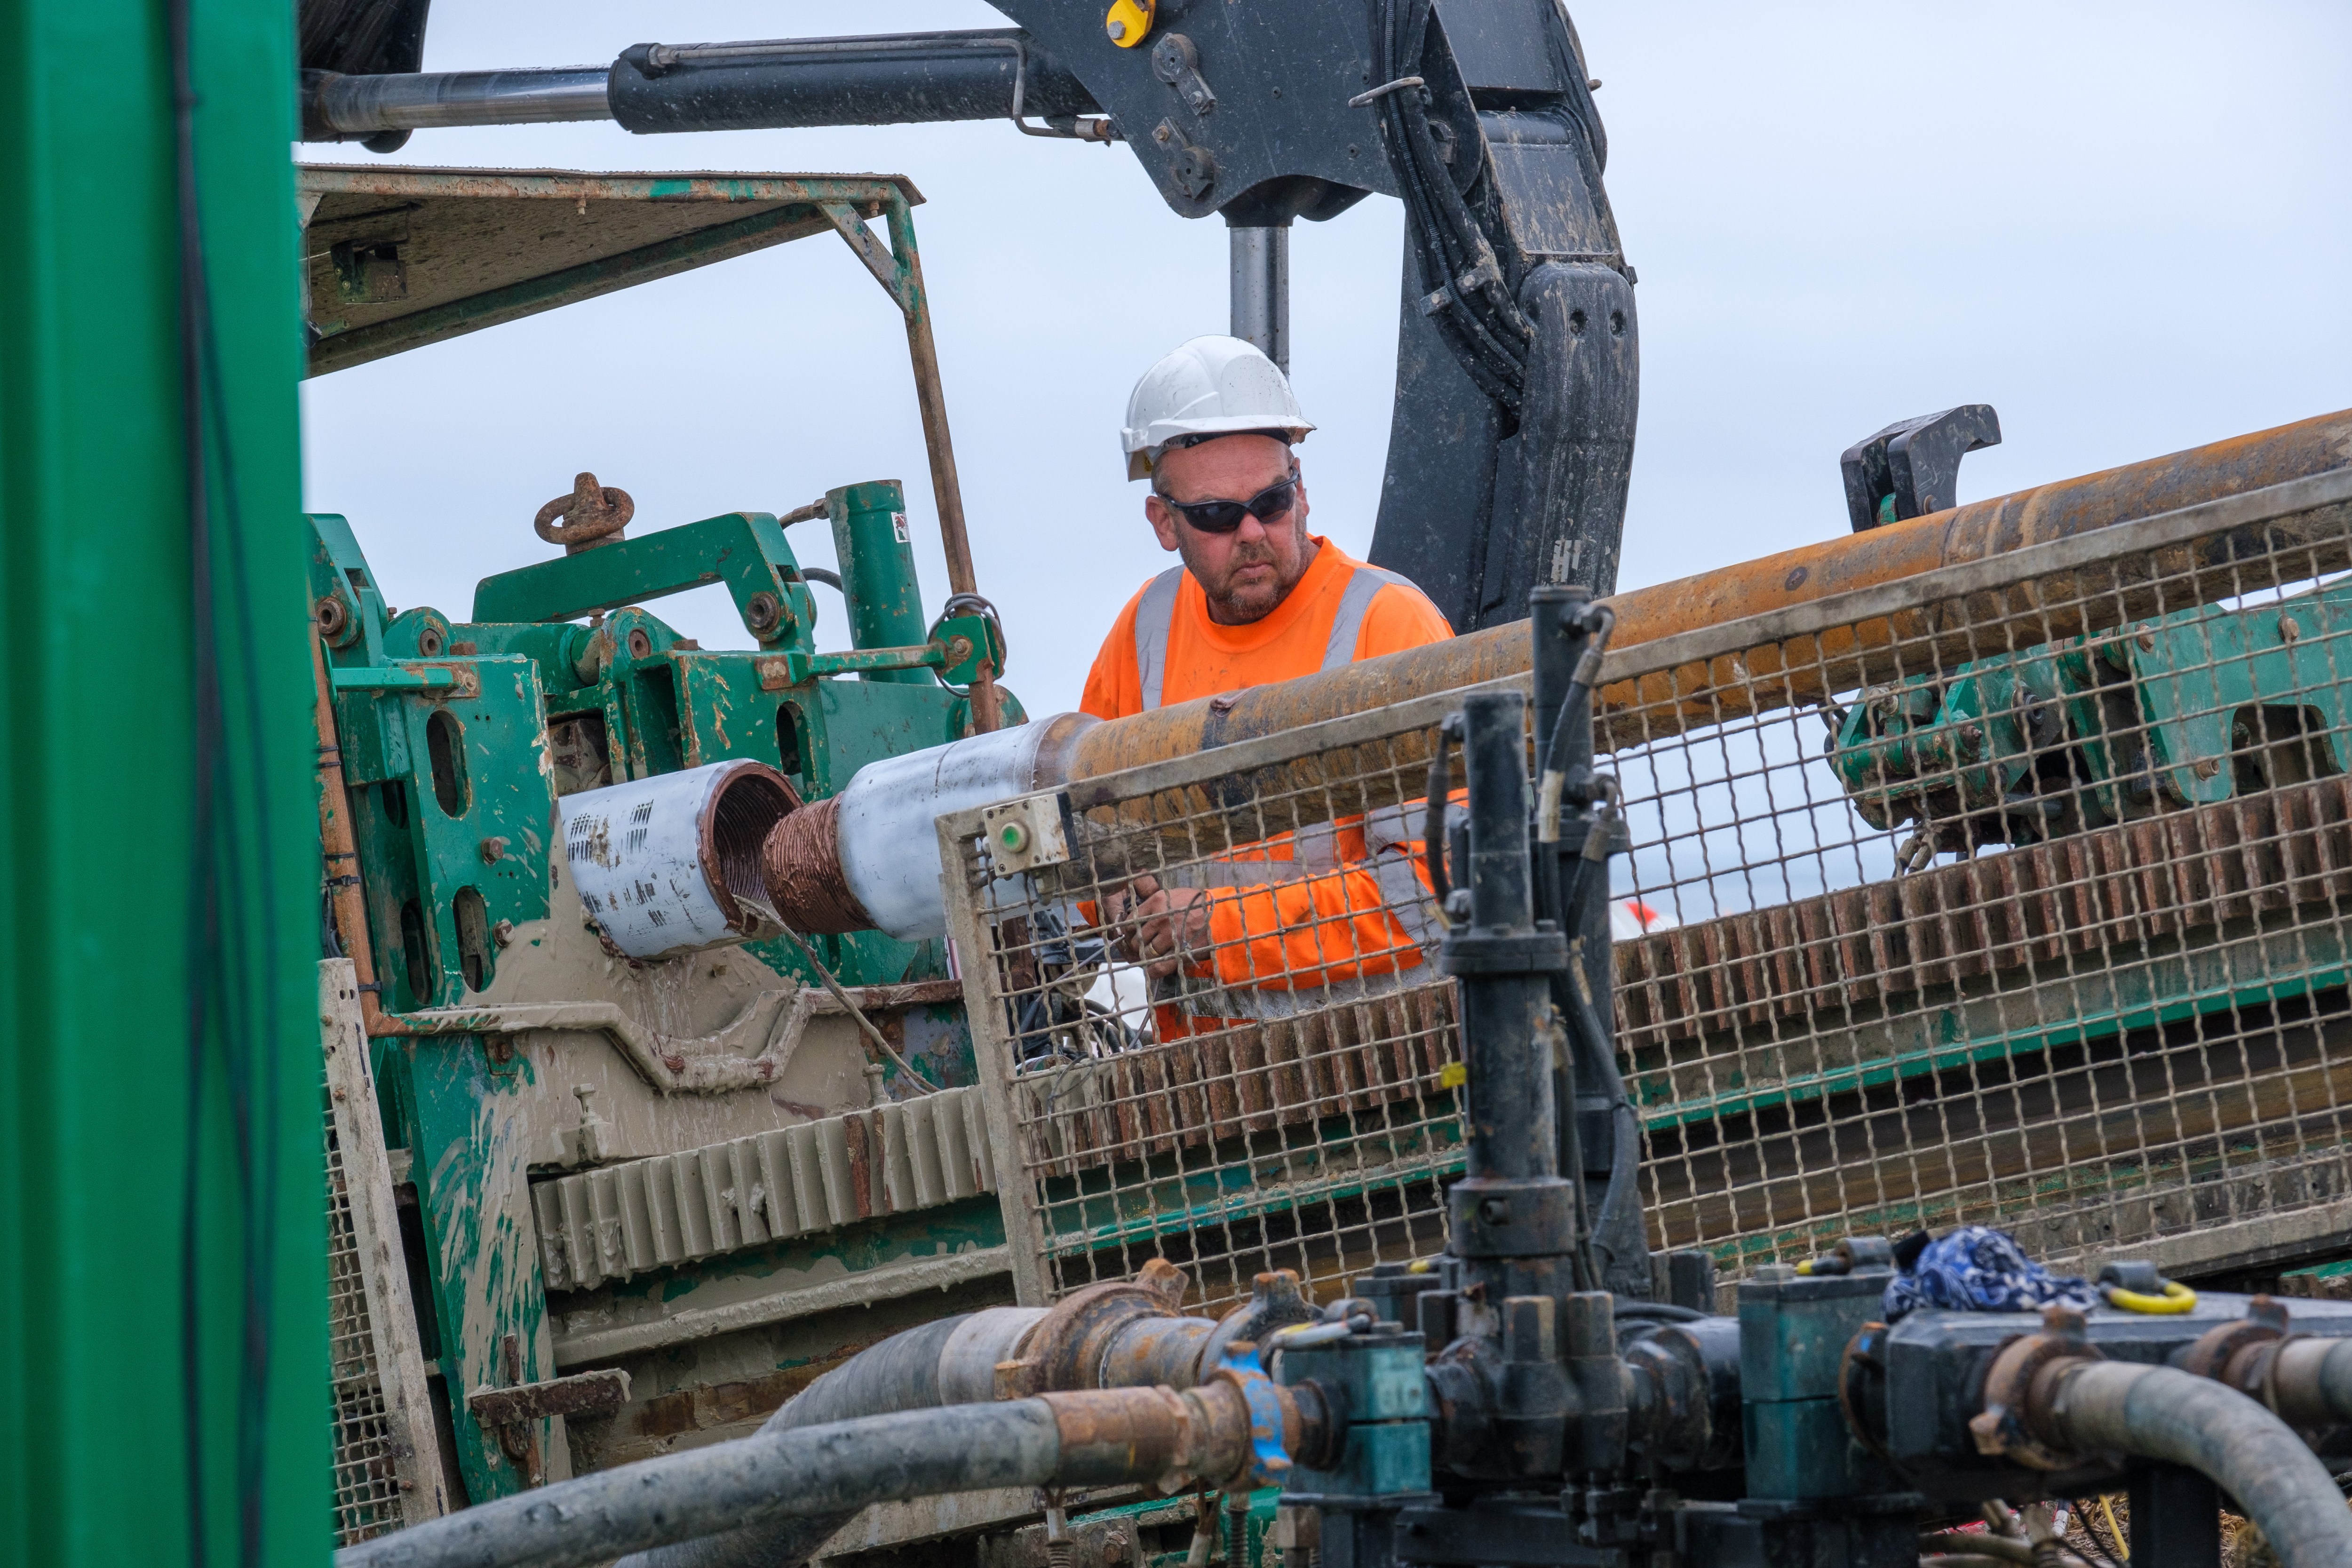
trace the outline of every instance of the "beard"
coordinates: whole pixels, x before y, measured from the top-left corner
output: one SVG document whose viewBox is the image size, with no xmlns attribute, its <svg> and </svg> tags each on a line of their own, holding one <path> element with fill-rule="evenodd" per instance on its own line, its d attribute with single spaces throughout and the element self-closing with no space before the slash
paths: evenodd
<svg viewBox="0 0 2352 1568">
<path fill-rule="evenodd" d="M 1217 581 L 1212 582 L 1192 561 L 1186 563 L 1224 620 L 1233 624 L 1248 624 L 1263 618 L 1280 604 L 1295 583 L 1270 542 L 1236 544 Z M 1267 566 L 1271 571 L 1246 583 L 1237 582 L 1244 569 Z"/>
</svg>

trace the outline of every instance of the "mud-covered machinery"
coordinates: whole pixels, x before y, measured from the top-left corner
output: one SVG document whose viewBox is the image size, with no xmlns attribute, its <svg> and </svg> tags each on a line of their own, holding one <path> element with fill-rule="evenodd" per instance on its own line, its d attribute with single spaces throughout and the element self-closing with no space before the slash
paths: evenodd
<svg viewBox="0 0 2352 1568">
<path fill-rule="evenodd" d="M 2096 1284 L 2052 1278 L 2010 1253 L 1998 1279 L 1935 1274 L 1915 1248 L 1853 1235 L 1812 1258 L 1751 1270 L 1723 1314 L 1701 1278 L 1679 1302 L 1608 1289 L 1612 1245 L 1601 1222 L 1635 1176 L 1614 1173 L 1593 1207 L 1578 1180 L 1585 1047 L 1611 1047 L 1573 933 L 1602 918 L 1617 805 L 1587 746 L 1610 613 L 1565 590 L 1537 603 L 1533 692 L 1496 689 L 1443 698 L 1426 796 L 1460 805 L 1427 861 L 1449 921 L 1433 962 L 1456 996 L 1462 1175 L 1443 1194 L 1447 1240 L 1436 1255 L 1370 1269 L 1317 1306 L 1276 1271 L 1222 1319 L 1184 1313 L 1185 1274 L 1163 1258 L 1042 1306 L 971 1313 L 899 1335 L 829 1374 L 750 1438 L 554 1487 L 352 1549 L 346 1568 L 571 1568 L 627 1553 L 628 1568 L 736 1560 L 795 1567 L 852 1511 L 877 1501 L 1035 1487 L 1045 1562 L 1138 1546 L 1089 1501 L 1133 1485 L 1197 1499 L 1192 1563 L 1244 1560 L 1262 1498 L 1283 1560 L 1369 1568 L 1407 1563 L 1606 1568 L 1685 1561 L 1729 1568 L 1907 1568 L 1927 1556 L 2063 1562 L 2067 1549 L 2041 1513 L 2014 1540 L 1948 1528 L 2022 1501 L 2129 1490 L 2129 1561 L 2162 1568 L 2218 1562 L 2221 1503 L 2232 1503 L 2286 1568 L 2352 1560 L 2352 1516 L 2330 1470 L 2352 1413 L 2352 1315 L 2336 1304 L 2189 1291 L 2142 1259 L 2111 1259 Z M 993 880 L 1065 881 L 1117 840 L 1074 821 L 1073 858 L 1014 868 L 1026 847 L 998 838 L 987 852 Z M 1613 1068 L 1592 1089 L 1622 1104 Z M 1967 1310 L 1940 1290 L 1985 1293 Z"/>
<path fill-rule="evenodd" d="M 969 591 L 927 612 L 898 481 L 841 484 L 805 506 L 678 521 L 584 473 L 533 521 L 550 558 L 482 580 L 469 607 L 397 609 L 343 515 L 309 519 L 328 873 L 324 938 L 355 965 L 347 1023 L 369 1037 L 382 1126 L 340 1122 L 338 1527 L 354 1540 L 410 1516 L 424 1491 L 471 1502 L 756 1421 L 818 1368 L 887 1329 L 1007 1286 L 971 1047 L 944 944 L 866 931 L 791 939 L 763 907 L 757 853 L 781 816 L 835 795 L 866 764 L 1025 720 L 997 679 L 1006 651 L 992 609 Z M 840 234 L 908 313 L 935 470 L 953 479 L 902 180 L 749 175 L 717 179 L 307 169 L 313 365 L 322 371 L 807 234 Z M 730 596 L 746 647 L 705 650 L 656 613 L 665 596 L 717 585 Z M 803 570 L 792 531 L 829 530 L 839 573 Z M 370 1231 L 374 1170 L 396 1196 L 395 1237 Z M 383 1364 L 405 1346 L 421 1377 Z M 887 250 L 865 226 L 888 220 Z"/>
</svg>

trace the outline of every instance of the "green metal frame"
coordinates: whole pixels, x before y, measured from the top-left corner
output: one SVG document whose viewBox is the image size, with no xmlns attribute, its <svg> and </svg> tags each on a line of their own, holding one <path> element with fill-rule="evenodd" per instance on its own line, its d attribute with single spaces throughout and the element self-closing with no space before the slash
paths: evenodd
<svg viewBox="0 0 2352 1568">
<path fill-rule="evenodd" d="M 785 204 L 579 265 L 562 268 L 386 321 L 344 329 L 331 319 L 314 323 L 321 334 L 309 350 L 308 374 L 320 375 L 823 232 L 847 221 L 862 228 L 866 219 L 907 212 L 919 197 L 904 181 L 881 177 L 648 175 L 371 169 L 363 173 L 321 170 L 304 174 L 305 189 L 362 188 L 391 201 L 403 193 L 547 200 L 551 206 L 568 200 Z"/>
<path fill-rule="evenodd" d="M 214 0 L 193 8 L 194 127 L 218 378 L 208 389 L 215 623 L 194 626 L 183 419 L 172 89 L 162 7 L 143 0 L 8 0 L 0 9 L 9 89 L 0 94 L 0 190 L 11 216 L 0 237 L 0 591 L 18 663 L 0 694 L 9 759 L 5 848 L 0 858 L 0 1560 L 56 1565 L 187 1563 L 200 1546 L 212 1563 L 322 1564 L 331 1547 L 320 1056 L 316 1012 L 319 906 L 306 627 L 286 610 L 302 598 L 293 212 L 293 15 L 283 3 Z M 223 709 L 218 900 L 193 907 L 195 651 L 202 641 L 218 657 Z M 191 927 L 221 931 L 202 1054 L 189 1049 Z M 245 1356 L 247 1343 L 268 1352 L 266 1382 Z"/>
</svg>

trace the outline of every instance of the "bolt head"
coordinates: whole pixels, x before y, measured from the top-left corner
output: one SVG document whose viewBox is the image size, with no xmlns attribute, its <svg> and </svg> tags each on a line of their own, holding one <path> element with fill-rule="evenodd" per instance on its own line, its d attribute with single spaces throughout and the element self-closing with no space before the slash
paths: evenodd
<svg viewBox="0 0 2352 1568">
<path fill-rule="evenodd" d="M 1127 24 L 1122 20 L 1116 18 L 1111 18 L 1107 21 L 1107 34 L 1114 41 L 1124 40 L 1128 31 Z"/>
</svg>

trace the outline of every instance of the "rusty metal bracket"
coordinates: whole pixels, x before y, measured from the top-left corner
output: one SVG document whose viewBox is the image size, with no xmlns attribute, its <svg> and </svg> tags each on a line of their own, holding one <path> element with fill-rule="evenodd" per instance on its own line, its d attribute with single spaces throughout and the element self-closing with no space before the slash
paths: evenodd
<svg viewBox="0 0 2352 1568">
<path fill-rule="evenodd" d="M 619 1369 L 602 1369 L 543 1381 L 506 1387 L 483 1386 L 467 1396 L 467 1407 L 480 1424 L 499 1429 L 561 1415 L 600 1415 L 612 1413 L 626 1402 L 631 1382 L 628 1373 Z"/>
<path fill-rule="evenodd" d="M 845 202 L 819 203 L 819 210 L 904 313 L 914 311 L 916 304 L 908 296 L 899 264 L 888 247 L 867 227 L 865 216 Z"/>
<path fill-rule="evenodd" d="M 630 1375 L 621 1369 L 602 1369 L 534 1383 L 478 1388 L 466 1397 L 466 1409 L 482 1427 L 495 1434 L 505 1452 L 523 1468 L 528 1484 L 535 1487 L 544 1482 L 544 1467 L 535 1423 L 560 1416 L 607 1415 L 618 1409 L 628 1399 Z M 519 1376 L 520 1346 L 517 1335 L 508 1334 L 503 1345 L 507 1376 Z"/>
</svg>

